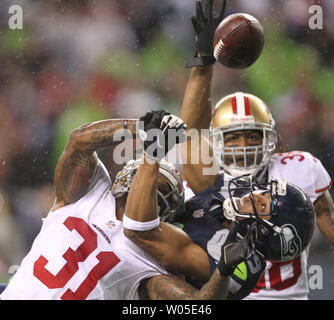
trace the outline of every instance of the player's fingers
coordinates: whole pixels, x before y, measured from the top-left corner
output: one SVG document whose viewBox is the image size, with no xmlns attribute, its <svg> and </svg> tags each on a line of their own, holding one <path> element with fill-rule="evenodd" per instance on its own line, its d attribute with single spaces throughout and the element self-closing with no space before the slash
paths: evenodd
<svg viewBox="0 0 334 320">
<path fill-rule="evenodd" d="M 200 0 L 197 0 L 196 5 L 196 16 L 198 20 L 197 22 L 206 22 L 207 20 L 204 14 L 202 4 Z"/>
<path fill-rule="evenodd" d="M 153 114 L 152 110 L 151 112 L 148 112 L 143 116 L 139 118 L 139 121 L 145 122 L 149 122 L 151 119 Z"/>
<path fill-rule="evenodd" d="M 212 14 L 213 6 L 213 0 L 203 0 L 204 4 L 204 13 L 205 17 L 208 21 L 212 21 L 212 17 L 213 13 Z"/>
<path fill-rule="evenodd" d="M 257 227 L 257 225 L 255 221 L 250 227 L 243 239 L 252 250 L 255 246 L 255 235 Z"/>
<path fill-rule="evenodd" d="M 179 126 L 184 123 L 182 119 L 176 116 L 173 116 L 169 123 L 167 124 L 171 127 L 177 128 Z"/>
<path fill-rule="evenodd" d="M 226 0 L 223 0 L 220 12 L 219 13 L 217 19 L 219 23 L 223 18 L 226 8 L 227 2 Z"/>
<path fill-rule="evenodd" d="M 250 226 L 245 236 L 243 237 L 246 239 L 252 235 L 254 235 L 255 229 L 256 231 L 257 226 L 256 222 L 253 222 Z"/>
<path fill-rule="evenodd" d="M 182 119 L 174 115 L 169 115 L 171 116 L 164 116 L 162 120 L 162 124 L 164 127 L 168 126 L 168 128 L 176 128 L 180 126 L 180 125 L 184 123 Z M 161 128 L 162 130 L 162 125 Z"/>
<path fill-rule="evenodd" d="M 239 225 L 238 223 L 233 221 L 231 225 L 231 228 L 229 233 L 226 239 L 226 243 L 231 242 L 236 240 L 236 237 L 239 230 Z"/>
<path fill-rule="evenodd" d="M 191 21 L 193 25 L 196 35 L 197 34 L 201 31 L 201 27 L 195 16 L 193 16 L 192 18 L 191 16 Z"/>
<path fill-rule="evenodd" d="M 160 129 L 162 130 L 163 134 L 166 129 L 168 125 L 169 127 L 169 123 L 172 118 L 172 115 L 167 115 L 163 116 L 163 117 L 161 121 L 161 124 Z"/>
</svg>

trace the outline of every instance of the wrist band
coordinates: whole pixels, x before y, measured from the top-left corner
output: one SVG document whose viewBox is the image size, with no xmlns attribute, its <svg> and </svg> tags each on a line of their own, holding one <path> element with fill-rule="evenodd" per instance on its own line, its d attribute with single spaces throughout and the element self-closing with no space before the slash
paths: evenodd
<svg viewBox="0 0 334 320">
<path fill-rule="evenodd" d="M 123 225 L 126 229 L 140 231 L 144 231 L 153 229 L 159 226 L 160 224 L 160 217 L 157 218 L 157 219 L 145 222 L 140 222 L 132 219 L 126 216 L 126 214 L 124 214 L 123 217 Z"/>
<path fill-rule="evenodd" d="M 216 60 L 215 59 L 214 57 L 206 56 L 202 56 L 200 57 L 194 57 L 187 61 L 185 67 L 187 68 L 191 68 L 195 66 L 205 66 L 214 64 Z"/>
</svg>

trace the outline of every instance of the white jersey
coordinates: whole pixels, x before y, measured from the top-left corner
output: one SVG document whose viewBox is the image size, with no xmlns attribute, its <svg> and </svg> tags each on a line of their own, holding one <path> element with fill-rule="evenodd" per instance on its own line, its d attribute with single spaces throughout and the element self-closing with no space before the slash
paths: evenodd
<svg viewBox="0 0 334 320">
<path fill-rule="evenodd" d="M 246 299 L 306 299 L 309 292 L 308 284 L 307 271 L 308 248 L 302 252 L 300 256 L 292 260 L 284 262 L 267 262 L 266 268 L 262 277 L 254 290 Z M 276 154 L 272 155 L 268 168 L 268 178 L 273 177 L 285 178 L 289 182 L 301 188 L 310 198 L 313 202 L 327 190 L 331 187 L 331 179 L 327 172 L 319 160 L 309 153 L 300 151 L 292 151 L 292 152 Z"/>
<path fill-rule="evenodd" d="M 186 201 L 190 199 L 194 196 L 195 196 L 194 192 L 192 190 L 189 185 L 186 181 L 183 181 L 184 192 L 185 196 L 184 200 Z"/>
<path fill-rule="evenodd" d="M 42 227 L 34 242 L 30 251 L 23 260 L 19 269 L 13 277 L 4 292 L 0 295 L 0 299 L 48 299 L 100 299 L 129 300 L 138 298 L 137 290 L 141 280 L 156 275 L 167 273 L 152 257 L 124 236 L 122 222 L 117 220 L 115 200 L 110 191 L 111 182 L 108 174 L 103 164 L 100 161 L 87 194 L 75 203 L 68 205 L 50 213 L 43 221 Z"/>
</svg>

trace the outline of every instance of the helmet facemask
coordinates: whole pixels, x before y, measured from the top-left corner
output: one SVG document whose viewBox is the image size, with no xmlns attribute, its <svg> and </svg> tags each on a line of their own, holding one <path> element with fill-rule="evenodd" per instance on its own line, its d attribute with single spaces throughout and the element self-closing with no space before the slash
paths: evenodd
<svg viewBox="0 0 334 320">
<path fill-rule="evenodd" d="M 237 217 L 247 219 L 252 219 L 257 221 L 258 223 L 260 234 L 267 235 L 270 230 L 274 232 L 281 232 L 280 228 L 271 222 L 269 220 L 278 213 L 277 202 L 277 194 L 283 195 L 286 183 L 286 181 L 281 179 L 273 180 L 267 185 L 262 185 L 253 183 L 252 174 L 247 174 L 231 179 L 228 183 L 228 190 L 229 198 L 224 201 L 224 214 L 227 219 L 233 220 Z M 270 193 L 270 212 L 259 212 L 256 208 L 254 194 L 265 194 Z M 252 212 L 246 213 L 242 213 L 238 208 L 236 194 L 240 196 L 248 195 L 252 205 Z"/>
<path fill-rule="evenodd" d="M 279 182 L 276 180 L 271 180 L 268 188 L 268 185 L 261 185 L 252 183 L 252 174 L 247 174 L 231 179 L 228 184 L 228 188 L 229 198 L 225 200 L 223 207 L 225 218 L 235 221 L 238 216 L 241 228 L 240 232 L 244 233 L 248 230 L 242 230 L 248 228 L 253 222 L 257 222 L 256 243 L 262 243 L 272 234 L 278 234 L 282 231 L 280 227 L 271 222 L 272 218 L 278 214 L 277 201 L 277 185 Z M 262 194 L 260 195 L 269 194 L 270 196 L 270 212 L 259 212 L 256 207 L 254 196 L 254 194 Z M 253 207 L 250 213 L 240 212 L 239 207 L 238 209 L 236 194 L 241 198 L 241 197 L 247 194 Z M 279 188 L 280 191 L 284 190 L 284 186 Z M 281 181 L 280 185 L 284 185 L 285 181 Z"/>
<path fill-rule="evenodd" d="M 270 158 L 276 147 L 277 139 L 276 131 L 269 126 L 264 124 L 243 124 L 234 126 L 215 128 L 210 131 L 213 143 L 213 148 L 215 155 L 219 162 L 221 168 L 232 176 L 239 176 L 243 174 L 251 174 L 255 177 L 259 171 L 268 165 Z M 262 144 L 243 147 L 230 147 L 226 145 L 225 140 L 226 135 L 238 131 L 245 131 L 247 130 L 255 131 L 260 133 L 262 137 Z"/>
</svg>

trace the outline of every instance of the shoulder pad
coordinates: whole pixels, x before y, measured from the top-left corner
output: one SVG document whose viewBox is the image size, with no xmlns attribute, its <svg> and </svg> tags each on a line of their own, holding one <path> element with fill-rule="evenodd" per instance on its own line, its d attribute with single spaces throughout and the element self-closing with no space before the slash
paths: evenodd
<svg viewBox="0 0 334 320">
<path fill-rule="evenodd" d="M 282 178 L 287 180 L 287 182 L 294 184 L 306 192 L 313 202 L 328 189 L 331 187 L 331 178 L 319 159 L 308 152 L 298 151 L 290 151 L 292 152 L 274 154 L 271 158 L 268 168 L 268 178 L 274 177 L 275 178 Z"/>
</svg>

